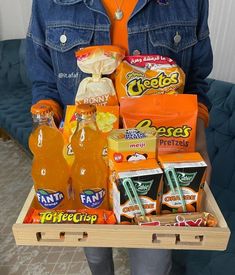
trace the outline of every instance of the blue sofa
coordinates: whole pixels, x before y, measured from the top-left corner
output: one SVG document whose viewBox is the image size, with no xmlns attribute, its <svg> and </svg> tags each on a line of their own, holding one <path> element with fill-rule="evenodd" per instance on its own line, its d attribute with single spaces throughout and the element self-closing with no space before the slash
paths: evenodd
<svg viewBox="0 0 235 275">
<path fill-rule="evenodd" d="M 25 40 L 9 40 L 0 42 L 0 127 L 4 130 L 28 152 L 28 137 L 31 131 L 32 121 L 30 113 L 31 97 L 31 85 L 26 75 L 24 60 L 25 60 Z"/>
<path fill-rule="evenodd" d="M 235 274 L 235 205 L 234 201 L 235 195 L 235 84 L 214 80 L 208 80 L 210 87 L 208 94 L 212 103 L 212 108 L 210 112 L 210 119 L 209 126 L 207 130 L 207 137 L 208 149 L 212 164 L 213 170 L 211 182 L 211 188 L 218 203 L 227 221 L 232 233 L 227 250 L 223 252 L 203 251 L 173 251 L 174 262 L 172 274 L 189 275 L 208 275 Z M 30 112 L 31 98 L 31 87 L 26 75 L 24 62 L 25 50 L 25 40 L 11 40 L 0 42 L 0 128 L 4 129 L 14 139 L 28 152 L 28 138 L 32 125 Z"/>
</svg>

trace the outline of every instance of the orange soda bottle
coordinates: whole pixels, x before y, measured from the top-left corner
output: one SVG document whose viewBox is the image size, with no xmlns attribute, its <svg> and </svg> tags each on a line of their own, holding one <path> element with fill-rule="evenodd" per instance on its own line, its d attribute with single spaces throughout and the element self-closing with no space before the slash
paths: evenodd
<svg viewBox="0 0 235 275">
<path fill-rule="evenodd" d="M 108 184 L 108 168 L 103 158 L 102 153 L 104 145 L 104 139 L 98 129 L 95 118 L 96 108 L 94 105 L 84 104 L 79 104 L 76 109 L 76 113 L 78 124 L 77 128 L 71 139 L 71 144 L 75 158 L 71 170 L 72 185 L 74 190 L 76 209 L 87 208 L 98 208 L 109 209 L 108 200 L 107 188 Z"/>
<path fill-rule="evenodd" d="M 63 154 L 64 140 L 62 134 L 55 125 L 53 117 L 52 108 L 46 105 L 36 104 L 32 106 L 31 110 L 33 121 L 33 130 L 29 139 L 29 146 L 34 156 L 32 164 L 32 177 L 34 182 L 34 186 L 37 198 L 35 208 L 56 209 L 71 209 L 72 201 L 69 197 L 69 169 Z"/>
</svg>

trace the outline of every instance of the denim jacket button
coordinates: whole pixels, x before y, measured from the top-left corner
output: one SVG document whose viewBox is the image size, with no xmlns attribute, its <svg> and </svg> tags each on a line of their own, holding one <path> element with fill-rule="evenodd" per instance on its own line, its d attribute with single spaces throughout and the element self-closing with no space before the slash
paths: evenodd
<svg viewBox="0 0 235 275">
<path fill-rule="evenodd" d="M 174 42 L 175 44 L 179 44 L 180 43 L 182 38 L 181 39 L 181 35 L 177 32 L 175 36 L 174 37 Z"/>
<path fill-rule="evenodd" d="M 140 51 L 136 49 L 137 50 L 134 50 L 132 54 L 135 55 L 140 55 L 142 53 Z"/>
<path fill-rule="evenodd" d="M 66 43 L 67 39 L 67 36 L 64 34 L 60 36 L 60 41 L 62 44 Z"/>
</svg>

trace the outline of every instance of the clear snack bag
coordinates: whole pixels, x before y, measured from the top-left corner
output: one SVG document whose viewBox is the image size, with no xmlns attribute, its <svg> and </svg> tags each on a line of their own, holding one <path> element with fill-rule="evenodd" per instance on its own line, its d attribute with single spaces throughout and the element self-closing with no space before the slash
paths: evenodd
<svg viewBox="0 0 235 275">
<path fill-rule="evenodd" d="M 112 80 L 107 77 L 102 77 L 102 75 L 109 75 L 113 73 L 124 57 L 124 50 L 120 49 L 121 48 L 114 46 L 108 45 L 106 46 L 93 46 L 85 48 L 76 52 L 77 64 L 81 71 L 88 74 L 92 74 L 92 76 L 84 78 L 79 85 L 77 93 L 75 99 L 75 104 L 82 104 L 107 105 L 117 105 L 118 101 Z"/>
</svg>

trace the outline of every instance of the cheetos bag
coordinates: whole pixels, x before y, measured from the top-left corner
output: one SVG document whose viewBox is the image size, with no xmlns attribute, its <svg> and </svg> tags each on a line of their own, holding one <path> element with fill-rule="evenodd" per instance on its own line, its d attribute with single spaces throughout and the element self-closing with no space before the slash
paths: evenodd
<svg viewBox="0 0 235 275">
<path fill-rule="evenodd" d="M 179 94 L 171 94 L 173 95 L 164 94 L 162 95 L 150 95 L 137 98 L 122 98 L 120 102 L 120 114 L 123 120 L 124 128 L 150 128 L 156 130 L 159 138 L 158 149 L 158 153 L 162 154 L 182 152 L 194 152 L 195 150 L 196 127 L 197 115 L 198 112 L 197 107 L 197 95 Z"/>
<path fill-rule="evenodd" d="M 124 60 L 120 64 L 117 68 L 115 75 L 115 86 L 119 101 L 124 97 L 137 97 L 154 94 L 174 94 L 183 93 L 185 82 L 185 75 L 182 69 L 177 65 L 175 61 L 167 57 L 159 55 L 138 55 L 134 56 L 126 56 Z"/>
</svg>

